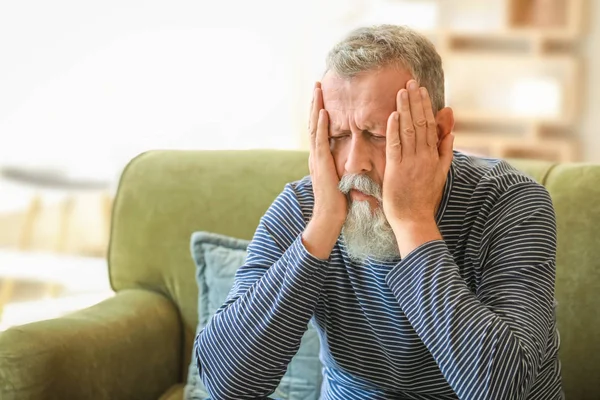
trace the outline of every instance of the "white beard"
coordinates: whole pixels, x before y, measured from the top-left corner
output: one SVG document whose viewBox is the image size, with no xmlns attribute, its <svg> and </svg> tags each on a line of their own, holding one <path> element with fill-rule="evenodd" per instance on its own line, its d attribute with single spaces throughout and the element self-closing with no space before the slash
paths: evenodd
<svg viewBox="0 0 600 400">
<path fill-rule="evenodd" d="M 356 189 L 379 200 L 380 204 L 374 211 L 368 201 L 353 201 L 349 198 L 349 205 L 348 214 L 342 230 L 342 236 L 349 256 L 354 261 L 362 263 L 369 257 L 379 260 L 386 261 L 401 258 L 395 236 L 392 229 L 385 216 L 381 206 L 381 188 L 369 177 L 365 175 L 344 175 L 340 182 L 340 190 L 346 194 L 352 189 Z"/>
</svg>

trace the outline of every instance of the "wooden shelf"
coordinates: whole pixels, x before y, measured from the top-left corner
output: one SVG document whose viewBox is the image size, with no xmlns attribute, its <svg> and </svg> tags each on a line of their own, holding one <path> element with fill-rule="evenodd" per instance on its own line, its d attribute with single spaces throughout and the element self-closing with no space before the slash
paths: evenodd
<svg viewBox="0 0 600 400">
<path fill-rule="evenodd" d="M 453 54 L 467 54 L 472 53 L 480 55 L 496 55 L 505 54 L 541 56 L 550 56 L 570 53 L 575 44 L 577 36 L 569 32 L 560 30 L 554 31 L 538 32 L 531 29 L 517 29 L 508 31 L 486 32 L 447 32 L 429 36 L 442 43 L 443 47 Z"/>
<path fill-rule="evenodd" d="M 494 31 L 445 30 L 441 29 L 437 30 L 429 30 L 423 31 L 427 36 L 438 37 L 444 36 L 450 39 L 460 39 L 462 38 L 472 40 L 478 39 L 499 40 L 520 40 L 537 41 L 541 40 L 566 42 L 578 40 L 578 34 L 569 29 L 560 29 L 562 28 L 540 30 L 538 29 L 524 27 L 518 28 L 510 28 Z"/>
<path fill-rule="evenodd" d="M 482 123 L 499 125 L 500 124 L 513 124 L 518 123 L 534 127 L 539 126 L 550 126 L 560 128 L 567 128 L 575 121 L 570 118 L 547 118 L 512 114 L 497 112 L 498 113 L 489 112 L 462 110 L 454 110 L 454 116 L 456 121 L 471 123 Z"/>
<path fill-rule="evenodd" d="M 507 4 L 507 27 L 514 29 L 527 29 L 542 32 L 552 32 L 559 35 L 574 36 L 582 34 L 584 23 L 585 0 L 509 0 Z"/>
</svg>

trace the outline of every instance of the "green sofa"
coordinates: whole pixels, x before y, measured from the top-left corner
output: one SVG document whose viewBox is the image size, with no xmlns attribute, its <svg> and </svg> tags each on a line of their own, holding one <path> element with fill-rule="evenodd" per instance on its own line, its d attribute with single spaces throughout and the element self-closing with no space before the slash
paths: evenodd
<svg viewBox="0 0 600 400">
<path fill-rule="evenodd" d="M 189 250 L 190 235 L 197 230 L 211 231 L 247 239 L 251 238 L 259 218 L 286 183 L 307 174 L 307 154 L 303 152 L 261 151 L 153 151 L 140 155 L 129 164 L 122 175 L 114 207 L 112 231 L 108 258 L 111 284 L 117 295 L 97 305 L 61 318 L 11 328 L 0 334 L 0 400 L 84 399 L 181 399 L 197 321 L 197 289 L 194 277 L 195 269 Z M 513 161 L 512 165 L 528 173 L 547 187 L 552 196 L 557 213 L 559 240 L 556 293 L 560 334 L 564 388 L 568 399 L 600 399 L 600 234 L 600 165 Z"/>
</svg>

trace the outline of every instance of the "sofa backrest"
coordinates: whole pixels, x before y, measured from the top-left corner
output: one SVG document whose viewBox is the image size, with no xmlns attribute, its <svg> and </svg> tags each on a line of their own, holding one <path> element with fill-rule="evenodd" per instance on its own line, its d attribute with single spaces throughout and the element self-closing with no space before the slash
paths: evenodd
<svg viewBox="0 0 600 400">
<path fill-rule="evenodd" d="M 561 341 L 560 357 L 562 364 L 563 383 L 567 399 L 600 399 L 600 165 L 579 163 L 565 164 L 556 164 L 508 160 L 517 168 L 530 174 L 545 186 L 551 195 L 557 218 L 558 240 L 556 286 L 555 296 L 558 303 L 557 314 L 558 324 Z"/>
<path fill-rule="evenodd" d="M 245 239 L 251 239 L 259 219 L 286 184 L 308 174 L 307 152 L 253 150 L 249 151 L 154 151 L 142 154 L 130 162 L 122 175 L 115 203 L 108 260 L 112 287 L 116 291 L 131 288 L 143 288 L 159 292 L 172 299 L 180 310 L 185 333 L 182 360 L 182 379 L 188 365 L 197 318 L 197 289 L 194 277 L 195 267 L 190 255 L 189 242 L 192 232 L 200 230 L 214 232 Z M 556 292 L 563 367 L 563 379 L 567 398 L 593 399 L 600 393 L 600 313 L 597 309 L 600 284 L 600 165 L 578 164 L 555 164 L 543 162 L 508 160 L 515 166 L 545 185 L 551 194 L 557 214 L 559 241 Z"/>
<path fill-rule="evenodd" d="M 195 278 L 195 266 L 192 260 L 189 247 L 191 233 L 200 230 L 251 240 L 260 218 L 287 183 L 308 175 L 307 153 L 303 152 L 285 151 L 152 151 L 140 155 L 131 161 L 122 173 L 113 209 L 110 243 L 108 257 L 110 280 L 113 290 L 118 291 L 130 288 L 143 288 L 161 293 L 173 300 L 179 308 L 184 326 L 182 365 L 182 378 L 187 372 L 197 322 L 197 303 L 198 291 Z"/>
</svg>

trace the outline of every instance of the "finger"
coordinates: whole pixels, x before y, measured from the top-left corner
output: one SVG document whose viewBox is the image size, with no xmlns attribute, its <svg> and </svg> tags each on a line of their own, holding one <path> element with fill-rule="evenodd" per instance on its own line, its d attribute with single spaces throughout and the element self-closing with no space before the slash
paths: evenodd
<svg viewBox="0 0 600 400">
<path fill-rule="evenodd" d="M 409 95 L 407 89 L 401 89 L 398 93 L 397 101 L 399 105 L 399 110 L 400 118 L 399 116 L 400 133 L 399 135 L 401 143 L 401 150 L 403 159 L 413 156 L 416 150 L 415 137 L 415 131 L 412 120 L 411 115 L 409 101 Z"/>
<path fill-rule="evenodd" d="M 313 88 L 313 95 L 311 100 L 310 109 L 310 113 L 312 113 L 312 111 L 315 101 L 315 97 L 314 92 L 315 94 L 315 89 L 321 89 L 321 83 L 318 81 L 316 81 Z"/>
<path fill-rule="evenodd" d="M 399 134 L 399 113 L 395 111 L 390 116 L 387 121 L 386 138 L 386 160 L 401 161 L 401 144 Z"/>
<path fill-rule="evenodd" d="M 453 156 L 453 152 L 454 134 L 450 133 L 443 137 L 440 143 L 439 148 L 439 155 L 442 168 L 445 174 L 447 174 L 450 168 L 452 162 Z"/>
<path fill-rule="evenodd" d="M 312 150 L 315 146 L 316 137 L 319 115 L 319 110 L 323 108 L 322 105 L 323 104 L 321 91 L 319 82 L 315 86 L 313 93 L 313 98 L 311 104 L 311 108 L 309 128 L 310 139 L 311 145 Z"/>
<path fill-rule="evenodd" d="M 311 102 L 311 108 L 310 108 L 308 132 L 310 137 L 310 149 L 312 153 L 315 148 L 316 132 L 317 119 L 315 119 L 315 99 L 317 95 L 317 88 L 313 88 L 313 94 Z"/>
<path fill-rule="evenodd" d="M 436 149 L 438 140 L 437 135 L 437 126 L 436 122 L 433 108 L 430 96 L 426 88 L 422 87 L 420 90 L 421 98 L 423 105 L 424 113 L 427 126 L 427 133 L 426 137 L 427 145 L 432 149 Z"/>
<path fill-rule="evenodd" d="M 316 150 L 317 154 L 325 154 L 326 151 L 330 153 L 329 138 L 328 139 L 329 134 L 328 129 L 329 123 L 327 110 L 321 109 L 318 116 L 318 123 L 316 137 Z"/>
<path fill-rule="evenodd" d="M 318 96 L 315 98 L 316 105 L 318 110 L 323 109 L 324 107 L 323 98 L 323 94 L 320 82 L 317 82 L 316 87 Z"/>
<path fill-rule="evenodd" d="M 416 152 L 420 149 L 424 150 L 427 146 L 427 122 L 425 118 L 424 110 L 418 83 L 414 80 L 408 81 L 408 89 L 411 115 L 416 133 Z"/>
<path fill-rule="evenodd" d="M 313 107 L 315 106 L 315 91 L 316 89 L 321 87 L 321 82 L 318 81 L 314 83 L 313 90 L 313 94 L 310 100 L 310 106 L 308 110 L 308 125 L 310 128 L 310 125 L 312 118 Z"/>
</svg>

